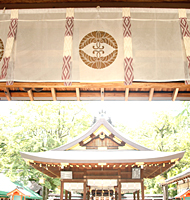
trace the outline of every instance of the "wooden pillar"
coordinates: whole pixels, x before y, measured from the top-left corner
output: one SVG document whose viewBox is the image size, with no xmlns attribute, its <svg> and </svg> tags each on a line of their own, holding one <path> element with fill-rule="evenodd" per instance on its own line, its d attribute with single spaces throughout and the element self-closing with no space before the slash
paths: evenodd
<svg viewBox="0 0 190 200">
<path fill-rule="evenodd" d="M 137 200 L 140 200 L 139 195 L 139 189 L 137 192 Z"/>
<path fill-rule="evenodd" d="M 86 181 L 84 181 L 83 196 L 83 200 L 86 200 Z"/>
<path fill-rule="evenodd" d="M 136 198 L 136 194 L 135 196 L 136 190 L 133 194 L 133 200 L 137 199 Z"/>
<path fill-rule="evenodd" d="M 141 192 L 142 200 L 144 200 L 144 180 L 142 178 L 141 183 Z"/>
<path fill-rule="evenodd" d="M 68 195 L 68 191 L 66 189 L 65 191 L 65 200 L 67 200 Z"/>
<path fill-rule="evenodd" d="M 71 192 L 69 192 L 69 200 L 71 200 Z"/>
<path fill-rule="evenodd" d="M 61 183 L 60 196 L 60 200 L 63 200 L 63 195 L 64 187 L 64 183 L 61 179 Z"/>
<path fill-rule="evenodd" d="M 90 198 L 90 191 L 88 191 L 87 194 L 87 200 L 91 199 Z"/>
<path fill-rule="evenodd" d="M 119 180 L 118 185 L 118 200 L 121 200 L 121 182 Z"/>
<path fill-rule="evenodd" d="M 144 200 L 144 170 L 145 169 L 141 168 L 141 200 Z"/>
<path fill-rule="evenodd" d="M 168 200 L 168 185 L 164 185 L 163 188 L 163 200 Z"/>
<path fill-rule="evenodd" d="M 115 200 L 118 200 L 117 195 L 118 197 L 117 192 L 117 191 L 115 191 Z"/>
</svg>

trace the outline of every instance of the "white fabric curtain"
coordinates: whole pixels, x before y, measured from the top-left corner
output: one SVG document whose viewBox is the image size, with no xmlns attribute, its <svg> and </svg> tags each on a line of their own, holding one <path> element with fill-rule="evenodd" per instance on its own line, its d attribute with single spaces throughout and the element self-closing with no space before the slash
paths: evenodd
<svg viewBox="0 0 190 200">
<path fill-rule="evenodd" d="M 123 27 L 122 8 L 74 8 L 74 28 L 72 40 L 67 41 L 72 43 L 71 70 L 71 82 L 97 82 L 124 81 L 124 46 Z M 179 81 L 187 79 L 187 73 L 188 69 L 183 40 L 180 27 L 178 9 L 156 9 L 130 8 L 130 18 L 132 49 L 133 61 L 132 66 L 134 70 L 134 81 L 156 81 L 160 82 L 167 81 Z M 19 10 L 17 31 L 10 63 L 9 64 L 6 78 L 0 80 L 1 81 L 18 81 L 41 82 L 54 82 L 62 81 L 63 54 L 66 19 L 66 9 L 34 9 L 32 10 Z M 11 10 L 6 10 L 0 12 L 0 52 L 5 49 L 9 27 Z M 190 26 L 190 11 L 186 9 L 188 25 Z M 0 54 L 0 70 L 2 70 L 3 61 Z"/>
</svg>

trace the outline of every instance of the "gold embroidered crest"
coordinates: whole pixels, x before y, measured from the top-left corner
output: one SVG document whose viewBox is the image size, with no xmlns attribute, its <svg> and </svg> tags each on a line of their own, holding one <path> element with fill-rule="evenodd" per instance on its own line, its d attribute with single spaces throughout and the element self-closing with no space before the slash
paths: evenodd
<svg viewBox="0 0 190 200">
<path fill-rule="evenodd" d="M 118 46 L 114 38 L 109 34 L 105 32 L 101 31 L 95 31 L 86 35 L 81 41 L 79 45 L 79 53 L 80 57 L 85 64 L 90 67 L 96 69 L 102 69 L 107 67 L 111 65 L 115 60 L 117 56 L 118 52 Z M 94 56 L 91 56 L 84 52 L 84 48 L 91 43 L 95 44 L 92 47 L 92 52 Z M 105 54 L 105 49 L 104 44 L 106 44 L 112 47 L 113 49 L 113 51 L 109 54 L 107 56 L 103 56 L 104 52 Z"/>
</svg>

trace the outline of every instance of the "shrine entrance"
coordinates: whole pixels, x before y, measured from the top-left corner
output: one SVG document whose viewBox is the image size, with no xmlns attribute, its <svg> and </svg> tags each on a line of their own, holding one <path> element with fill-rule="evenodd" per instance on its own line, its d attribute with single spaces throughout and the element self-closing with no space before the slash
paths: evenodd
<svg viewBox="0 0 190 200">
<path fill-rule="evenodd" d="M 83 196 L 83 200 L 121 200 L 124 193 L 133 193 L 134 200 L 144 199 L 144 178 L 153 178 L 167 170 L 178 162 L 183 156 L 185 152 L 164 152 L 154 151 L 139 144 L 126 137 L 120 133 L 112 126 L 111 122 L 101 118 L 93 124 L 91 128 L 81 135 L 72 141 L 64 145 L 50 151 L 33 153 L 22 152 L 21 155 L 30 165 L 43 173 L 51 177 L 61 178 L 60 200 L 67 199 L 71 199 L 71 193 L 74 192 L 81 194 Z"/>
</svg>

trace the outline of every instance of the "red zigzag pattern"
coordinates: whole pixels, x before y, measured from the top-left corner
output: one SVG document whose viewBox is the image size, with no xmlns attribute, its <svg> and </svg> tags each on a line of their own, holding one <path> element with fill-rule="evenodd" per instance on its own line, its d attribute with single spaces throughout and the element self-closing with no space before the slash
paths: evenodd
<svg viewBox="0 0 190 200">
<path fill-rule="evenodd" d="M 8 37 L 15 37 L 16 35 L 18 20 L 19 19 L 11 19 L 11 24 L 10 22 Z"/>
<path fill-rule="evenodd" d="M 134 77 L 133 70 L 132 61 L 133 63 L 133 58 L 129 57 L 131 58 L 125 58 L 124 61 L 124 74 L 125 84 L 127 85 L 131 85 L 133 81 Z"/>
<path fill-rule="evenodd" d="M 0 79 L 2 79 L 6 78 L 8 66 L 9 64 L 10 57 L 4 57 L 3 60 L 3 65 L 2 66 Z"/>
<path fill-rule="evenodd" d="M 71 56 L 64 56 L 63 59 L 62 75 L 62 80 L 68 80 L 70 79 L 71 69 Z M 65 82 L 64 84 L 65 86 L 69 86 L 73 84 L 70 82 Z"/>
<path fill-rule="evenodd" d="M 131 22 L 130 21 L 131 17 L 123 17 L 123 30 L 124 28 L 123 32 L 123 36 L 126 37 L 131 37 Z"/>
<path fill-rule="evenodd" d="M 190 37 L 190 33 L 188 29 L 189 29 L 187 21 L 187 18 L 180 18 L 180 24 L 182 32 L 183 37 Z"/>
<path fill-rule="evenodd" d="M 74 17 L 68 17 L 67 16 L 66 21 L 65 30 L 66 28 L 65 32 L 65 36 L 73 36 L 74 21 Z"/>
</svg>

